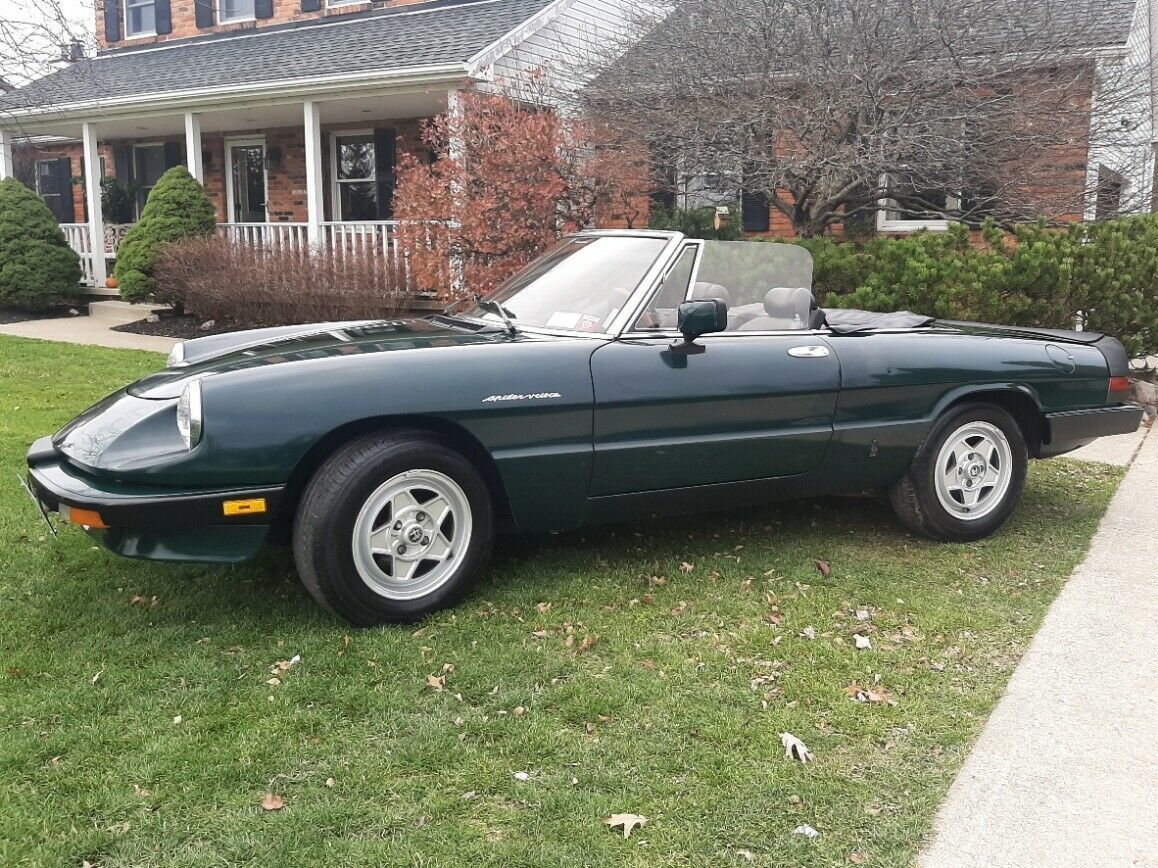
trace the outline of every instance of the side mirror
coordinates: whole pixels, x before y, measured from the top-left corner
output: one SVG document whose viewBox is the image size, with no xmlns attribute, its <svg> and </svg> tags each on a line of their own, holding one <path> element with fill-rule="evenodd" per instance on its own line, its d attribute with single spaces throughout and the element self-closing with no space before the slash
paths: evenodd
<svg viewBox="0 0 1158 868">
<path fill-rule="evenodd" d="M 725 331 L 728 325 L 727 312 L 727 305 L 722 299 L 699 299 L 681 303 L 677 310 L 677 326 L 684 339 L 684 343 L 671 346 L 673 350 L 688 353 L 702 353 L 704 348 L 693 343 L 696 338 L 704 334 Z"/>
</svg>

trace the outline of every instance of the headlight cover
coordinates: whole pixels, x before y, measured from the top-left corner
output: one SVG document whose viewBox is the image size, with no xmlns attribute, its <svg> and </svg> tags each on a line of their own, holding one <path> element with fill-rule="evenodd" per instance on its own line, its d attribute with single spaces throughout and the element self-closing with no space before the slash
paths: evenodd
<svg viewBox="0 0 1158 868">
<path fill-rule="evenodd" d="M 167 357 L 166 366 L 171 367 L 185 363 L 185 349 L 184 342 L 179 342 L 173 346 Z"/>
<path fill-rule="evenodd" d="M 198 444 L 202 433 L 202 397 L 200 380 L 192 380 L 184 389 L 177 405 L 177 427 L 187 449 L 191 450 Z"/>
</svg>

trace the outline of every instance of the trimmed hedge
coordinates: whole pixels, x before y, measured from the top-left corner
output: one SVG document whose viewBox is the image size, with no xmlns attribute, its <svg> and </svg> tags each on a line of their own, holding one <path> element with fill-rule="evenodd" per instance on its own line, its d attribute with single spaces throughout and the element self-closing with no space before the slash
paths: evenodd
<svg viewBox="0 0 1158 868">
<path fill-rule="evenodd" d="M 984 226 L 978 240 L 962 225 L 940 233 L 922 232 L 899 238 L 881 236 L 863 243 L 837 242 L 825 237 L 796 242 L 809 249 L 815 260 L 814 290 L 825 306 L 887 311 L 905 309 L 942 318 L 1071 329 L 1079 316 L 1084 317 L 1085 328 L 1115 335 L 1135 357 L 1158 352 L 1158 216 L 1147 215 L 1091 224 L 1075 224 L 1062 231 L 1034 225 L 1016 228 L 1011 237 L 993 225 Z"/>
<path fill-rule="evenodd" d="M 63 233 L 50 210 L 34 192 L 13 177 L 0 182 L 0 304 L 28 310 L 44 309 L 78 293 L 81 270 L 79 257 L 68 245 Z"/>
<path fill-rule="evenodd" d="M 157 288 L 154 272 L 159 246 L 191 238 L 213 236 L 216 225 L 215 208 L 202 187 L 182 165 L 165 172 L 151 191 L 140 220 L 125 236 L 118 251 L 115 271 L 121 297 L 130 302 L 142 301 L 153 296 Z"/>
</svg>

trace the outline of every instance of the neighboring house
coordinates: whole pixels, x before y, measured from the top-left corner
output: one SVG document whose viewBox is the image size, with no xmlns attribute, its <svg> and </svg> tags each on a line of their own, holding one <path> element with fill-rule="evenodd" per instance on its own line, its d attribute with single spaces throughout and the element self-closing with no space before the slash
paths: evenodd
<svg viewBox="0 0 1158 868">
<path fill-rule="evenodd" d="M 1094 220 L 1158 210 L 1158 187 L 1155 183 L 1155 163 L 1158 150 L 1158 87 L 1158 0 L 1056 0 L 1051 8 L 1052 39 L 1071 52 L 1075 63 L 1091 63 L 1090 91 L 1077 96 L 1083 127 L 1074 147 L 1041 156 L 1041 171 L 1026 180 L 1053 201 L 1073 203 L 1068 212 L 1049 215 L 1061 221 Z M 787 217 L 768 206 L 762 196 L 745 190 L 741 173 L 712 173 L 672 170 L 669 184 L 653 193 L 654 206 L 691 208 L 718 206 L 740 201 L 744 231 L 752 235 L 791 236 L 793 227 Z M 947 229 L 952 222 L 949 216 L 959 204 L 953 191 L 940 192 L 945 214 L 932 207 L 908 213 L 894 201 L 882 199 L 875 221 L 876 231 L 888 234 Z M 1099 100 L 1097 83 L 1111 77 L 1131 94 L 1131 101 L 1114 100 L 1112 107 Z M 1000 0 L 993 0 L 992 20 L 998 28 L 1005 18 L 1000 14 Z"/>
<path fill-rule="evenodd" d="M 132 190 L 135 217 L 162 172 L 183 164 L 203 183 L 216 206 L 222 233 L 242 243 L 329 246 L 396 252 L 392 205 L 396 157 L 400 149 L 421 153 L 420 122 L 454 107 L 457 93 L 470 86 L 490 86 L 527 69 L 548 67 L 623 24 L 625 4 L 615 0 L 380 0 L 373 3 L 326 0 L 99 0 L 97 14 L 99 53 L 0 97 L 0 178 L 19 173 L 47 201 L 85 262 L 86 282 L 104 288 L 107 255 L 113 253 L 124 228 L 103 226 L 99 185 L 86 184 L 88 177 L 114 178 Z"/>
</svg>

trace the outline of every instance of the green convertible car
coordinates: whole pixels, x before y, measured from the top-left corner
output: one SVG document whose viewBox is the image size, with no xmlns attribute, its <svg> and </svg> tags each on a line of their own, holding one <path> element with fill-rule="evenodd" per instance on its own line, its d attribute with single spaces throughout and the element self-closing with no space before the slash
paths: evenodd
<svg viewBox="0 0 1158 868">
<path fill-rule="evenodd" d="M 1134 431 L 1143 411 L 1129 402 L 1128 357 L 1119 341 L 1101 334 L 946 322 L 911 314 L 819 309 L 810 290 L 812 266 L 808 251 L 790 244 L 696 241 L 668 232 L 608 231 L 571 235 L 492 293 L 426 318 L 270 328 L 191 340 L 176 347 L 166 368 L 110 396 L 28 450 L 29 486 L 42 511 L 81 526 L 111 551 L 131 557 L 188 562 L 239 562 L 254 556 L 270 536 L 291 540 L 301 579 L 319 603 L 356 625 L 412 619 L 458 600 L 484 565 L 498 530 L 543 531 L 665 514 L 706 511 L 786 498 L 883 489 L 906 527 L 937 540 L 967 541 L 992 533 L 1008 518 L 1023 491 L 1028 459 L 1058 455 L 1102 436 Z"/>
</svg>

